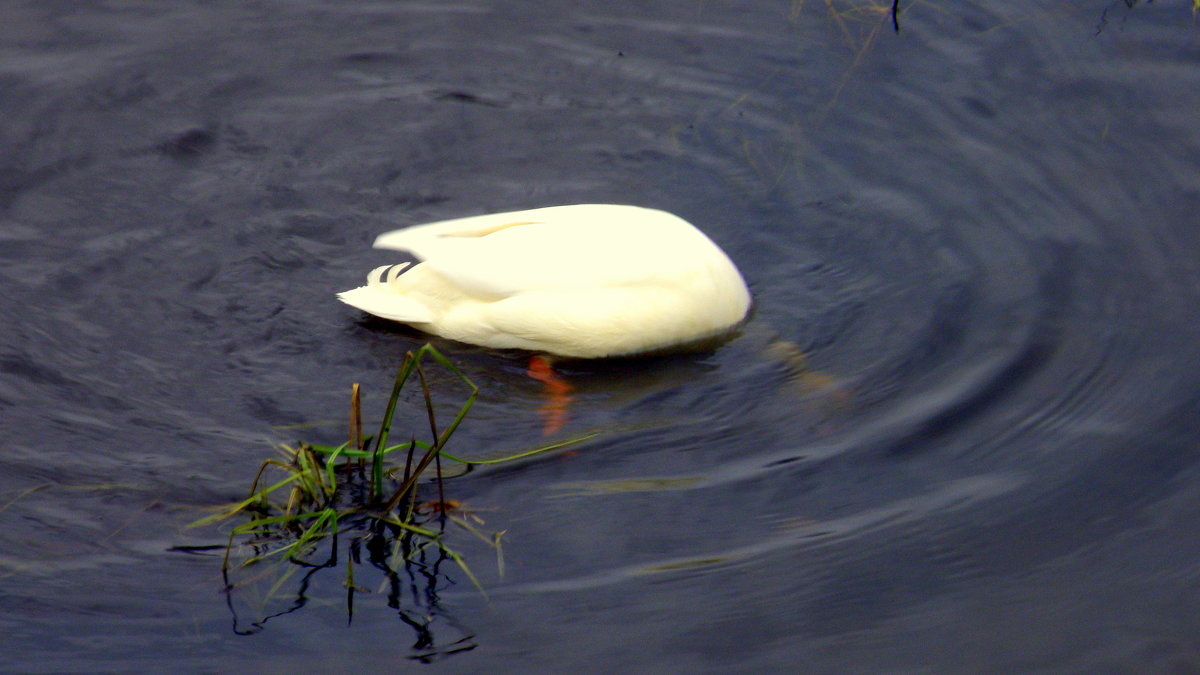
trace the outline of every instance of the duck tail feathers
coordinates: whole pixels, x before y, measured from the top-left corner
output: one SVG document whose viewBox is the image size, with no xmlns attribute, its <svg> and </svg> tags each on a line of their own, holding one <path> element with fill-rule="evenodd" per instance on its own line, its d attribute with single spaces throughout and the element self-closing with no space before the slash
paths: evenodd
<svg viewBox="0 0 1200 675">
<path fill-rule="evenodd" d="M 342 292 L 337 295 L 338 299 L 345 303 L 370 314 L 386 319 L 411 324 L 427 323 L 433 320 L 433 316 L 428 307 L 408 297 L 391 291 L 389 286 L 384 284 L 368 284 L 368 285 Z"/>
</svg>

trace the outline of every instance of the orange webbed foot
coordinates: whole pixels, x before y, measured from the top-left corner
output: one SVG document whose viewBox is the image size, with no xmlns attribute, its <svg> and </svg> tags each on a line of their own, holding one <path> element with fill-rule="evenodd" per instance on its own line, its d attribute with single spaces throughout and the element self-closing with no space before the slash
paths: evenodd
<svg viewBox="0 0 1200 675">
<path fill-rule="evenodd" d="M 546 401 L 539 408 L 539 414 L 543 421 L 543 435 L 548 436 L 557 433 L 569 419 L 569 405 L 575 398 L 569 394 L 574 389 L 564 378 L 554 371 L 550 357 L 535 355 L 530 358 L 527 374 L 542 383 Z"/>
</svg>

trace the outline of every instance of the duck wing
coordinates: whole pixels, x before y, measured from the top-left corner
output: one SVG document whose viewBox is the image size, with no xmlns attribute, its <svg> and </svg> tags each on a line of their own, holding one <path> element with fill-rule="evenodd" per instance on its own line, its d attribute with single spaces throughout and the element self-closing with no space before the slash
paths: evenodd
<svg viewBox="0 0 1200 675">
<path fill-rule="evenodd" d="M 657 210 L 621 205 L 572 205 L 463 218 L 407 228 L 378 236 L 375 247 L 408 251 L 465 293 L 481 299 L 496 300 L 527 292 L 546 290 L 591 289 L 677 283 L 700 255 L 725 257 L 704 235 L 680 218 Z"/>
</svg>

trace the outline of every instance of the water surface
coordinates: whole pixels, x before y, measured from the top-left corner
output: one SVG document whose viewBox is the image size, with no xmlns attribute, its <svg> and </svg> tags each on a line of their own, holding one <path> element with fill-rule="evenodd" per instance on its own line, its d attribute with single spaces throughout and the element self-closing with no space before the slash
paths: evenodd
<svg viewBox="0 0 1200 675">
<path fill-rule="evenodd" d="M 452 672 L 600 670 L 643 672 L 787 672 L 1126 671 L 1197 667 L 1197 451 L 1200 158 L 1198 35 L 1187 3 L 906 3 L 897 35 L 883 9 L 862 3 L 685 3 L 357 2 L 161 3 L 133 1 L 9 3 L 0 40 L 0 414 L 0 571 L 0 645 L 13 671 L 251 670 L 432 667 Z M 485 599 L 451 562 L 418 570 L 391 608 L 386 592 L 359 596 L 347 627 L 341 569 L 310 576 L 303 607 L 255 625 L 244 598 L 224 595 L 219 557 L 180 550 L 224 542 L 221 529 L 182 529 L 208 506 L 238 500 L 276 442 L 340 442 L 349 384 L 362 382 L 369 416 L 378 415 L 400 357 L 426 338 L 361 316 L 333 298 L 391 255 L 368 250 L 376 233 L 429 220 L 560 203 L 612 201 L 665 208 L 698 224 L 738 262 L 756 297 L 754 316 L 739 337 L 708 353 L 640 361 L 567 365 L 576 396 L 563 436 L 601 431 L 586 445 L 454 479 L 446 487 L 506 537 L 504 578 L 469 534 L 451 534 L 489 592 Z M 463 454 L 516 450 L 542 442 L 542 393 L 519 355 L 435 341 L 483 390 L 453 448 Z M 809 367 L 800 375 L 773 357 L 781 340 L 798 346 Z M 400 426 L 424 429 L 415 394 Z"/>
</svg>

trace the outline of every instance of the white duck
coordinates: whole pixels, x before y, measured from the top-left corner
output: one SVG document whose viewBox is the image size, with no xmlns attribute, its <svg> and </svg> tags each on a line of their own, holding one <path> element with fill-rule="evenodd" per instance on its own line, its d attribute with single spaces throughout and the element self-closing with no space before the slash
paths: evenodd
<svg viewBox="0 0 1200 675">
<path fill-rule="evenodd" d="M 338 294 L 340 300 L 365 312 L 459 341 L 495 348 L 516 348 L 566 357 L 597 358 L 673 350 L 723 336 L 741 323 L 750 308 L 750 294 L 741 275 L 727 256 L 706 236 L 683 219 L 663 211 L 627 205 L 581 204 L 478 216 L 414 226 L 380 235 L 373 246 L 410 252 L 420 262 L 383 266 L 369 273 L 367 285 Z"/>
</svg>

